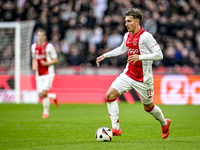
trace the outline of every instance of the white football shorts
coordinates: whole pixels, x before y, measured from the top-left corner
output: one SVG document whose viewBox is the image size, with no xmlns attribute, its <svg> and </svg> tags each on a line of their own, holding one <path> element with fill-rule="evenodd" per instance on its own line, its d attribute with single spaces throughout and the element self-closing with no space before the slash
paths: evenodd
<svg viewBox="0 0 200 150">
<path fill-rule="evenodd" d="M 141 101 L 143 104 L 147 104 L 147 105 L 153 102 L 153 96 L 154 92 L 153 88 L 153 84 L 147 84 L 140 82 L 136 81 L 132 79 L 128 76 L 125 74 L 123 73 L 119 75 L 113 82 L 110 87 L 111 87 L 115 89 L 119 92 L 120 95 L 131 90 L 131 89 L 135 89 L 138 93 L 140 95 Z"/>
<path fill-rule="evenodd" d="M 51 87 L 54 79 L 54 75 L 43 75 L 41 76 L 37 76 L 36 79 L 37 92 L 40 93 L 44 90 L 50 91 L 49 90 Z"/>
</svg>

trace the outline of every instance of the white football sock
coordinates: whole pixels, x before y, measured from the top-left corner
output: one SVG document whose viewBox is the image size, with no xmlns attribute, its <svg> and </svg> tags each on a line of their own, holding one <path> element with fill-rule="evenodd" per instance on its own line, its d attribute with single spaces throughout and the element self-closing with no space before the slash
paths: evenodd
<svg viewBox="0 0 200 150">
<path fill-rule="evenodd" d="M 112 102 L 107 102 L 107 106 L 108 110 L 111 120 L 112 124 L 112 128 L 116 129 L 117 130 L 120 128 L 119 123 L 119 109 L 117 100 L 116 100 Z"/>
<path fill-rule="evenodd" d="M 49 112 L 50 102 L 48 97 L 44 97 L 43 100 L 43 114 L 45 114 L 49 115 Z"/>
<path fill-rule="evenodd" d="M 56 98 L 56 94 L 54 93 L 49 93 L 46 95 L 50 98 L 55 100 Z"/>
<path fill-rule="evenodd" d="M 161 126 L 163 126 L 163 127 L 167 125 L 167 123 L 161 110 L 158 106 L 154 104 L 154 106 L 153 110 L 149 112 L 154 118 L 160 122 Z"/>
</svg>

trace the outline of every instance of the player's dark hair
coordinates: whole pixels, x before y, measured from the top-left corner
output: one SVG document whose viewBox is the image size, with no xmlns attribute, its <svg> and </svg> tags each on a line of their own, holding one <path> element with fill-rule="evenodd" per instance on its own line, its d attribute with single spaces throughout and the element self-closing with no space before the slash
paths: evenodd
<svg viewBox="0 0 200 150">
<path fill-rule="evenodd" d="M 139 24 L 141 24 L 143 17 L 143 15 L 140 9 L 136 8 L 132 8 L 134 9 L 129 9 L 125 14 L 125 16 L 132 16 L 135 20 L 135 18 L 139 19 Z"/>
<path fill-rule="evenodd" d="M 46 31 L 44 29 L 40 28 L 39 27 L 36 31 L 36 33 L 41 32 L 42 32 L 46 35 L 47 35 Z"/>
</svg>

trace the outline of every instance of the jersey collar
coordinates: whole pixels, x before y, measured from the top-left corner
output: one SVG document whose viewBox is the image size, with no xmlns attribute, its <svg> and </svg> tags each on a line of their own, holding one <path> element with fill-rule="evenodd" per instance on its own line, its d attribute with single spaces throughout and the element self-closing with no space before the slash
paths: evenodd
<svg viewBox="0 0 200 150">
<path fill-rule="evenodd" d="M 140 26 L 140 30 L 136 33 L 133 35 L 131 31 L 131 34 L 132 36 L 136 38 L 142 33 L 145 31 L 142 26 Z"/>
</svg>

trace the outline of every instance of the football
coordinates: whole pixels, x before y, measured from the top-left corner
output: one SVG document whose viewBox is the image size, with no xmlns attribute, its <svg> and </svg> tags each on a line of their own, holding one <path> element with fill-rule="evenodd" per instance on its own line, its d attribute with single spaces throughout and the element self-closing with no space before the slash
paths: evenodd
<svg viewBox="0 0 200 150">
<path fill-rule="evenodd" d="M 100 127 L 96 132 L 95 136 L 97 141 L 100 142 L 110 142 L 112 140 L 113 136 L 113 134 L 110 128 L 106 127 Z"/>
</svg>

